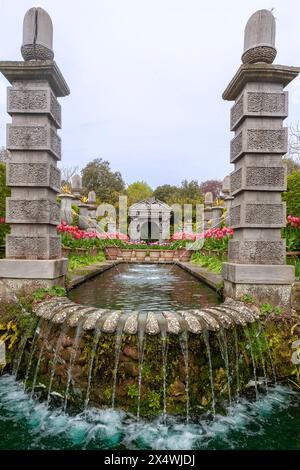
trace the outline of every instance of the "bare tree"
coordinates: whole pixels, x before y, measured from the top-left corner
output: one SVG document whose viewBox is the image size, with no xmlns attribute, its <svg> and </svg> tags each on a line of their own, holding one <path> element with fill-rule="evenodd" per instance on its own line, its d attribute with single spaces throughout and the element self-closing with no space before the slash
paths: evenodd
<svg viewBox="0 0 300 470">
<path fill-rule="evenodd" d="M 10 158 L 10 152 L 4 147 L 0 147 L 0 163 L 6 163 Z"/>
<path fill-rule="evenodd" d="M 72 178 L 74 175 L 79 173 L 79 167 L 77 166 L 71 166 L 69 167 L 63 166 L 60 167 L 61 172 L 61 176 L 62 184 L 66 184 L 71 185 L 71 182 Z"/>
<path fill-rule="evenodd" d="M 295 123 L 291 123 L 289 127 L 289 138 L 288 153 L 288 157 L 292 158 L 296 163 L 300 164 L 300 125 L 299 121 Z"/>
<path fill-rule="evenodd" d="M 300 122 L 291 123 L 289 127 L 288 153 L 283 157 L 283 161 L 286 163 L 288 175 L 296 171 L 300 171 Z"/>
</svg>

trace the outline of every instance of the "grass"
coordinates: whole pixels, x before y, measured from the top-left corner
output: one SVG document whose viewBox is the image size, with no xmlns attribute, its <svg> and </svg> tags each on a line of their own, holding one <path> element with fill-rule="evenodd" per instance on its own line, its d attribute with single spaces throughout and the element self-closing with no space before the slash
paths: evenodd
<svg viewBox="0 0 300 470">
<path fill-rule="evenodd" d="M 287 264 L 296 266 L 295 267 L 295 273 L 297 280 L 300 280 L 300 259 L 298 258 L 292 257 L 288 257 L 287 260 Z"/>
<path fill-rule="evenodd" d="M 210 256 L 204 255 L 200 252 L 196 252 L 192 257 L 191 261 L 196 264 L 206 268 L 210 271 L 215 273 L 220 274 L 222 270 L 222 266 L 224 261 L 216 256 Z"/>
<path fill-rule="evenodd" d="M 69 257 L 68 271 L 71 272 L 76 270 L 77 269 L 91 265 L 96 264 L 100 262 L 105 261 L 105 256 L 104 254 L 101 250 L 96 256 L 88 255 L 80 256 L 73 254 L 72 253 Z"/>
</svg>

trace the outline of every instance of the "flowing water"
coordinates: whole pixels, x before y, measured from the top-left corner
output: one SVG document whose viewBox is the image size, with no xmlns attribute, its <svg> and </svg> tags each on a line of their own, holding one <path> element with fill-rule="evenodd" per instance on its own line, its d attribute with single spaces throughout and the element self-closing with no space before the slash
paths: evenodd
<svg viewBox="0 0 300 470">
<path fill-rule="evenodd" d="M 100 308 L 128 310 L 136 310 L 140 312 L 187 309 L 192 308 L 198 308 L 209 305 L 217 304 L 219 300 L 214 290 L 210 288 L 176 265 L 127 264 L 121 264 L 82 284 L 70 291 L 69 295 L 70 299 L 77 303 L 90 305 Z"/>
<path fill-rule="evenodd" d="M 0 449 L 168 449 L 300 449 L 300 395 L 283 386 L 269 387 L 269 393 L 261 397 L 259 401 L 252 401 L 241 398 L 238 404 L 232 406 L 225 417 L 217 415 L 214 422 L 204 418 L 197 422 L 184 423 L 168 417 L 166 426 L 159 420 L 149 422 L 137 421 L 135 416 L 129 416 L 124 413 L 108 409 L 104 410 L 88 409 L 84 412 L 73 416 L 63 413 L 61 409 L 50 409 L 44 404 L 32 399 L 24 390 L 22 383 L 16 381 L 12 375 L 0 376 Z"/>
<path fill-rule="evenodd" d="M 205 344 L 207 352 L 209 366 L 210 378 L 211 393 L 212 399 L 212 411 L 214 418 L 216 413 L 215 410 L 215 396 L 214 389 L 213 372 L 211 356 L 211 353 L 209 339 L 209 333 L 210 332 L 206 331 L 203 333 L 203 337 Z"/>
</svg>

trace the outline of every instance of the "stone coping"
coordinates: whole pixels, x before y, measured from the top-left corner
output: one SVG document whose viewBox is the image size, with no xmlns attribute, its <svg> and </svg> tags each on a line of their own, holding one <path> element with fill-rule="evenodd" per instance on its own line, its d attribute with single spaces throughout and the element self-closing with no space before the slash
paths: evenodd
<svg viewBox="0 0 300 470">
<path fill-rule="evenodd" d="M 110 261 L 109 260 L 102 262 L 93 264 L 85 267 L 79 268 L 76 271 L 68 273 L 69 280 L 68 283 L 68 290 L 69 290 L 86 281 L 119 264 L 121 261 Z"/>
<path fill-rule="evenodd" d="M 48 80 L 57 97 L 64 97 L 70 95 L 70 90 L 60 70 L 55 61 L 51 60 L 34 60 L 32 61 L 0 61 L 0 71 L 10 83 L 17 80 Z"/>
<path fill-rule="evenodd" d="M 219 290 L 223 283 L 223 279 L 221 274 L 214 273 L 210 271 L 206 268 L 199 266 L 191 262 L 181 262 L 179 261 L 174 263 L 179 266 L 186 271 L 215 290 Z"/>
<path fill-rule="evenodd" d="M 103 333 L 110 333 L 135 335 L 142 331 L 149 335 L 179 334 L 185 331 L 194 334 L 199 334 L 204 331 L 217 331 L 223 328 L 228 329 L 239 325 L 243 327 L 259 319 L 259 310 L 253 306 L 246 306 L 244 303 L 228 299 L 221 305 L 202 308 L 176 311 L 167 311 L 142 313 L 137 311 L 101 309 L 77 304 L 64 297 L 56 297 L 49 300 L 36 304 L 34 310 L 37 316 L 44 320 L 57 325 L 63 324 L 70 328 L 76 328 L 85 331 L 98 330 Z"/>
<path fill-rule="evenodd" d="M 287 86 L 293 79 L 297 77 L 300 71 L 300 67 L 294 67 L 274 64 L 258 63 L 252 64 L 242 64 L 222 95 L 224 100 L 233 101 L 236 99 L 248 82 L 254 82 L 279 83 Z"/>
</svg>

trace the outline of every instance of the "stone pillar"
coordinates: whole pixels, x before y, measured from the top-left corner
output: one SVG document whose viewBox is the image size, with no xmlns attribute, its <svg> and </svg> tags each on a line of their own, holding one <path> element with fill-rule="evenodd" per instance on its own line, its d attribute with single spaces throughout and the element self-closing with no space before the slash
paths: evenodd
<svg viewBox="0 0 300 470">
<path fill-rule="evenodd" d="M 226 224 L 229 228 L 230 226 L 230 211 L 232 203 L 232 202 L 234 198 L 230 193 L 230 177 L 229 175 L 224 178 L 222 187 L 222 191 L 224 195 L 224 205 L 226 212 Z"/>
<path fill-rule="evenodd" d="M 65 193 L 63 193 L 59 195 L 60 201 L 61 199 L 60 214 L 60 218 L 61 222 L 65 221 L 68 225 L 72 224 L 73 217 L 72 210 L 72 205 L 75 197 L 71 194 Z"/>
<path fill-rule="evenodd" d="M 222 219 L 221 221 L 223 211 L 223 207 L 219 206 L 216 206 L 212 207 L 212 228 L 217 228 L 221 227 Z"/>
<path fill-rule="evenodd" d="M 76 198 L 74 202 L 76 205 L 80 204 L 81 201 L 80 200 L 82 193 L 82 180 L 80 175 L 77 174 L 73 176 L 71 180 L 71 184 L 72 192 L 75 197 Z"/>
<path fill-rule="evenodd" d="M 230 212 L 231 227 L 235 230 L 234 236 L 229 245 L 228 263 L 224 263 L 223 272 L 225 297 L 242 298 L 244 294 L 250 294 L 258 302 L 289 307 L 290 303 L 291 285 L 294 280 L 294 268 L 285 264 L 285 241 L 281 239 L 281 228 L 285 226 L 286 216 L 285 204 L 282 203 L 281 194 L 286 188 L 286 170 L 281 158 L 287 151 L 287 128 L 283 128 L 283 120 L 288 116 L 288 96 L 284 89 L 298 74 L 300 69 L 291 67 L 271 64 L 276 56 L 275 41 L 275 19 L 270 11 L 262 10 L 252 15 L 247 24 L 245 32 L 245 49 L 242 59 L 243 63 L 223 94 L 223 99 L 235 102 L 231 110 L 231 129 L 236 134 L 231 142 L 231 161 L 234 165 L 234 170 L 231 174 L 231 194 L 234 198 Z"/>
<path fill-rule="evenodd" d="M 2 282 L 13 286 L 17 289 L 27 285 L 46 285 L 63 284 L 67 268 L 67 260 L 61 257 L 61 242 L 55 228 L 60 221 L 60 209 L 56 201 L 60 186 L 60 172 L 57 167 L 57 161 L 61 159 L 61 140 L 57 132 L 61 127 L 61 108 L 57 98 L 67 96 L 69 89 L 57 65 L 53 60 L 52 41 L 52 23 L 48 14 L 40 8 L 32 8 L 26 14 L 24 20 L 24 30 L 22 51 L 25 61 L 0 61 L 0 70 L 12 86 L 8 88 L 7 109 L 12 118 L 12 123 L 7 125 L 7 148 L 10 152 L 11 158 L 7 165 L 7 184 L 11 189 L 11 196 L 6 201 L 6 219 L 11 227 L 11 232 L 6 239 L 6 259 L 0 260 L 0 278 Z"/>
<path fill-rule="evenodd" d="M 89 219 L 90 219 L 89 214 L 89 205 L 84 203 L 80 203 L 78 204 L 79 212 L 79 220 L 78 225 L 80 229 L 85 230 L 89 228 L 90 228 Z"/>
<path fill-rule="evenodd" d="M 97 208 L 96 201 L 96 194 L 94 191 L 90 191 L 88 194 L 88 202 L 87 200 L 88 208 L 88 213 L 90 220 L 90 227 L 93 229 L 97 227 L 97 220 L 96 212 Z"/>
<path fill-rule="evenodd" d="M 207 192 L 205 195 L 204 206 L 204 226 L 206 230 L 208 227 L 208 222 L 212 220 L 212 211 L 213 199 L 213 195 L 211 192 Z"/>
</svg>

